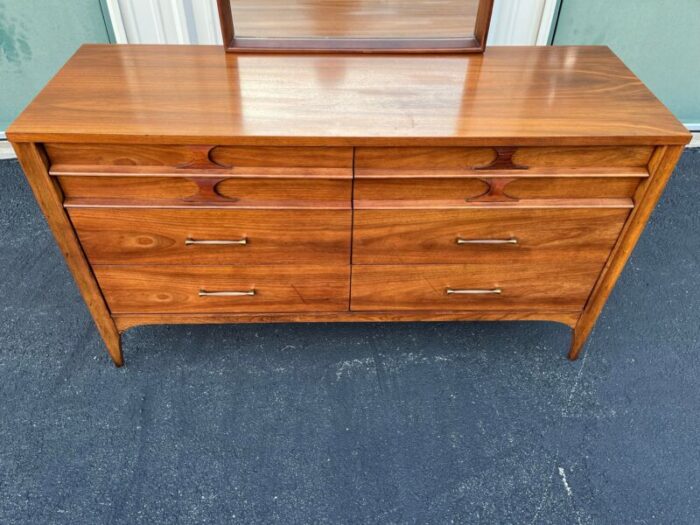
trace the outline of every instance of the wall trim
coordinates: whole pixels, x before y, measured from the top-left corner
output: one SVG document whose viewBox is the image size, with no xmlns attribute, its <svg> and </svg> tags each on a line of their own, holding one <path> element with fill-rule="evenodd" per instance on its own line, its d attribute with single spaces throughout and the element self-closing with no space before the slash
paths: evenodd
<svg viewBox="0 0 700 525">
<path fill-rule="evenodd" d="M 147 44 L 222 44 L 216 0 L 102 0 L 105 4 L 114 29 L 116 43 Z"/>
<path fill-rule="evenodd" d="M 532 0 L 526 3 L 519 0 L 502 0 L 495 3 L 490 29 L 488 45 L 534 45 L 538 43 L 538 39 L 545 12 L 552 0 Z"/>
<path fill-rule="evenodd" d="M 553 35 L 556 22 L 561 5 L 561 0 L 546 0 L 544 5 L 539 29 L 537 37 L 536 44 L 542 46 L 550 45 Z"/>
<path fill-rule="evenodd" d="M 11 159 L 16 159 L 16 155 L 11 145 L 8 141 L 4 140 L 0 140 L 0 160 Z"/>
<path fill-rule="evenodd" d="M 118 0 L 104 0 L 106 4 L 114 33 L 115 40 L 117 44 L 124 44 L 128 43 L 128 40 L 123 18 Z"/>
<path fill-rule="evenodd" d="M 0 131 L 0 160 L 11 159 L 15 159 L 16 155 L 11 145 L 6 138 L 6 134 L 4 131 Z"/>
</svg>

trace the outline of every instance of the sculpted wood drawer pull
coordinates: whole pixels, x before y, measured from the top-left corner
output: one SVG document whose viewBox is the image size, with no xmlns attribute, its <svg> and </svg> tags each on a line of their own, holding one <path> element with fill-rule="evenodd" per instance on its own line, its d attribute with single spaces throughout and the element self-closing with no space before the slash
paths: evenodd
<svg viewBox="0 0 700 525">
<path fill-rule="evenodd" d="M 189 238 L 185 240 L 185 245 L 189 246 L 192 245 L 247 245 L 248 240 L 245 238 L 237 240 L 197 240 Z"/>
<path fill-rule="evenodd" d="M 497 245 L 510 244 L 517 245 L 519 240 L 515 238 L 505 239 L 467 239 L 457 238 L 456 242 L 460 245 Z"/>
<path fill-rule="evenodd" d="M 491 289 L 453 289 L 447 288 L 446 291 L 447 295 L 484 295 L 501 294 L 502 292 L 501 288 Z"/>
<path fill-rule="evenodd" d="M 253 296 L 257 295 L 254 289 L 253 290 L 243 291 L 215 291 L 211 292 L 203 290 L 199 290 L 199 297 L 230 297 Z"/>
</svg>

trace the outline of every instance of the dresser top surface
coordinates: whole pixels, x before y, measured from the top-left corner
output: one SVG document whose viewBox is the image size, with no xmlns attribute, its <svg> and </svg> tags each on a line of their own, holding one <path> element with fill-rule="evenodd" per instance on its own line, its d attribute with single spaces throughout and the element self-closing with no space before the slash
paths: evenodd
<svg viewBox="0 0 700 525">
<path fill-rule="evenodd" d="M 132 46 L 88 45 L 82 47 L 9 128 L 8 137 L 15 141 L 206 143 L 340 145 L 563 145 L 686 144 L 690 133 L 607 47 L 491 47 L 484 55 L 422 56 L 276 55 L 232 55 L 215 46 Z"/>
</svg>

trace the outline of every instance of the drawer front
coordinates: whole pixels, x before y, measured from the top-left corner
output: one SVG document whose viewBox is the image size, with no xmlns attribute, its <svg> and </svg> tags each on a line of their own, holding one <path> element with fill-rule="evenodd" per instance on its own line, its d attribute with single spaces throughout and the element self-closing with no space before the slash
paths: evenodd
<svg viewBox="0 0 700 525">
<path fill-rule="evenodd" d="M 641 181 L 649 175 L 647 167 L 653 152 L 651 147 L 518 148 L 514 147 L 471 148 L 446 147 L 442 148 L 357 148 L 355 162 L 356 170 L 355 207 L 359 209 L 402 207 L 407 208 L 443 208 L 485 206 L 528 207 L 545 206 L 632 207 L 635 193 Z"/>
<path fill-rule="evenodd" d="M 103 206 L 195 208 L 199 207 L 266 208 L 308 208 L 351 209 L 352 183 L 350 179 L 287 178 L 199 177 L 176 176 L 168 177 L 140 176 L 86 176 L 64 175 L 57 177 L 64 194 L 66 207 L 96 207 Z"/>
<path fill-rule="evenodd" d="M 283 266 L 274 268 L 262 266 L 228 267 L 224 266 L 95 266 L 94 271 L 112 314 L 183 313 L 191 314 L 222 313 L 310 312 L 347 311 L 349 299 L 349 266 Z"/>
<path fill-rule="evenodd" d="M 284 172 L 274 170 L 295 170 L 299 173 L 347 175 L 347 170 L 352 168 L 352 148 L 322 147 L 270 147 L 199 145 L 149 145 L 127 144 L 71 144 L 49 143 L 44 145 L 52 170 L 59 172 L 130 172 L 134 169 L 143 169 L 158 173 L 171 173 L 180 170 L 228 170 L 232 172 L 247 172 L 257 174 Z"/>
<path fill-rule="evenodd" d="M 578 311 L 582 309 L 602 268 L 602 264 L 581 263 L 573 259 L 553 264 L 536 265 L 517 263 L 493 265 L 400 265 L 353 266 L 351 309 L 357 311 L 389 311 L 398 310 L 411 311 L 449 311 L 470 310 L 493 311 L 533 310 L 544 311 Z"/>
<path fill-rule="evenodd" d="M 356 149 L 355 166 L 364 176 L 371 176 L 374 170 L 393 170 L 397 176 L 415 170 L 448 170 L 456 172 L 478 169 L 494 169 L 499 170 L 553 168 L 582 168 L 593 169 L 647 167 L 653 152 L 653 147 L 616 147 L 506 147 L 476 148 L 448 147 L 362 147 Z"/>
<path fill-rule="evenodd" d="M 237 264 L 349 264 L 350 252 L 351 211 L 319 210 L 195 210 L 70 208 L 69 215 L 91 264 L 175 264 L 198 265 Z"/>
<path fill-rule="evenodd" d="M 410 178 L 356 179 L 354 199 L 356 209 L 399 208 L 466 208 L 485 205 L 498 206 L 567 206 L 632 207 L 632 199 L 639 184 L 644 179 L 633 177 L 570 177 L 466 178 Z"/>
<path fill-rule="evenodd" d="M 510 262 L 535 264 L 550 263 L 575 257 L 579 262 L 605 263 L 629 214 L 627 209 L 467 209 L 463 210 L 356 210 L 353 234 L 353 264 L 411 264 L 452 263 L 505 264 Z"/>
</svg>

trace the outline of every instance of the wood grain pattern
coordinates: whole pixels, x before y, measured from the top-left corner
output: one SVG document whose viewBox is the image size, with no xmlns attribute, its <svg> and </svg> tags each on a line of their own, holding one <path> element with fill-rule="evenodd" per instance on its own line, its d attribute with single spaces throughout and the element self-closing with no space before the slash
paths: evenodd
<svg viewBox="0 0 700 525">
<path fill-rule="evenodd" d="M 348 309 L 350 274 L 350 266 L 281 266 L 272 268 L 265 266 L 104 266 L 98 265 L 94 270 L 112 314 L 137 313 L 186 313 L 199 314 L 203 313 L 266 312 L 309 312 L 344 311 Z M 245 292 L 255 290 L 255 295 L 238 297 L 199 297 L 199 291 L 215 292 L 228 291 Z"/>
<path fill-rule="evenodd" d="M 257 147 L 208 145 L 204 150 L 195 145 L 131 144 L 74 144 L 50 143 L 45 146 L 53 170 L 59 165 L 58 171 L 65 171 L 69 167 L 79 168 L 85 166 L 90 166 L 97 170 L 103 166 L 127 168 L 162 167 L 164 172 L 176 172 L 199 158 L 204 152 L 205 158 L 220 168 L 228 168 L 231 173 L 236 173 L 236 168 L 353 168 L 353 148 L 311 147 L 283 147 L 261 146 Z M 352 172 L 345 172 L 347 178 L 351 178 Z"/>
<path fill-rule="evenodd" d="M 91 264 L 164 264 L 213 265 L 350 264 L 351 211 L 299 210 L 196 210 L 70 209 L 69 215 Z M 186 239 L 199 240 L 246 240 L 246 245 L 186 245 Z"/>
<path fill-rule="evenodd" d="M 141 325 L 164 324 L 217 324 L 240 323 L 296 323 L 319 322 L 435 322 L 458 321 L 547 321 L 561 323 L 573 328 L 580 314 L 580 310 L 570 311 L 552 311 L 513 310 L 509 311 L 454 311 L 448 312 L 434 311 L 428 312 L 394 311 L 350 312 L 278 313 L 201 314 L 118 314 L 114 316 L 115 322 L 122 331 Z"/>
<path fill-rule="evenodd" d="M 506 198 L 502 200 L 479 199 L 427 200 L 409 200 L 403 201 L 397 200 L 375 201 L 355 201 L 355 209 L 388 209 L 405 210 L 438 209 L 545 209 L 590 209 L 594 208 L 613 209 L 633 209 L 634 201 L 628 198 L 570 199 L 547 198 L 543 199 L 525 199 L 519 200 Z"/>
<path fill-rule="evenodd" d="M 577 359 L 591 332 L 604 306 L 656 205 L 683 151 L 683 147 L 661 147 L 656 151 L 650 163 L 650 170 L 652 177 L 645 182 L 643 189 L 643 196 L 627 222 L 610 257 L 597 280 L 574 331 L 569 355 L 569 359 L 573 360 Z"/>
<path fill-rule="evenodd" d="M 380 202 L 398 206 L 409 202 L 424 203 L 432 202 L 439 206 L 439 202 L 450 202 L 462 204 L 469 198 L 479 196 L 489 191 L 489 183 L 479 178 L 410 178 L 363 179 L 357 178 L 354 184 L 354 203 L 356 208 L 370 208 L 375 207 L 375 203 Z"/>
<path fill-rule="evenodd" d="M 359 210 L 355 212 L 353 234 L 353 264 L 443 264 L 458 263 L 506 265 L 510 263 L 529 264 L 535 269 L 541 264 L 556 265 L 558 261 L 572 259 L 582 263 L 589 262 L 601 266 L 607 259 L 629 214 L 628 210 L 601 210 L 579 209 L 553 210 L 469 210 Z M 458 244 L 456 239 L 471 240 L 516 240 L 518 244 Z"/>
<path fill-rule="evenodd" d="M 605 177 L 531 178 L 516 178 L 504 188 L 505 194 L 517 200 L 536 199 L 613 199 L 632 198 L 641 180 L 633 177 L 609 177 Z"/>
<path fill-rule="evenodd" d="M 603 265 L 570 260 L 537 265 L 510 262 L 506 264 L 430 265 L 352 265 L 351 311 L 427 310 L 475 310 L 482 311 L 535 310 L 539 311 L 558 310 L 573 310 L 582 308 Z M 501 290 L 501 294 L 483 295 L 448 295 L 447 289 Z"/>
<path fill-rule="evenodd" d="M 498 185 L 499 180 L 504 182 L 501 189 L 507 200 L 557 199 L 574 201 L 588 199 L 632 199 L 641 179 L 630 177 L 562 177 L 484 178 L 417 178 L 357 179 L 355 183 L 354 200 L 356 208 L 376 208 L 380 206 L 411 206 L 422 205 L 429 208 L 442 207 L 467 207 L 470 201 L 483 201 L 492 193 L 491 188 Z"/>
<path fill-rule="evenodd" d="M 646 167 L 655 148 L 643 146 L 630 146 L 626 147 L 614 146 L 592 147 L 549 147 L 530 147 L 518 148 L 513 159 L 515 163 L 533 168 L 563 167 L 586 168 L 613 168 L 636 167 Z"/>
<path fill-rule="evenodd" d="M 398 177 L 404 170 L 438 170 L 471 171 L 475 169 L 493 168 L 498 159 L 498 152 L 508 151 L 507 166 L 532 169 L 545 168 L 613 168 L 646 167 L 653 151 L 652 147 L 638 146 L 605 146 L 601 147 L 550 147 L 470 148 L 448 147 L 441 148 L 429 147 L 359 147 L 355 153 L 355 166 L 360 177 L 364 174 L 363 170 L 399 170 Z"/>
<path fill-rule="evenodd" d="M 549 146 L 640 146 L 688 143 L 690 134 L 608 48 L 600 47 L 490 47 L 483 55 L 387 57 L 383 56 L 245 55 L 225 54 L 217 46 L 129 46 L 84 45 L 9 128 L 6 135 L 15 142 L 37 141 L 52 143 L 120 143 L 294 146 Z"/>
<path fill-rule="evenodd" d="M 83 298 L 105 343 L 112 360 L 118 367 L 123 365 L 120 335 L 112 319 L 102 294 L 62 205 L 62 197 L 59 186 L 48 176 L 48 161 L 43 151 L 36 144 L 19 144 L 13 146 L 30 186 L 72 274 Z"/>
<path fill-rule="evenodd" d="M 428 170 L 465 170 L 489 166 L 496 160 L 496 150 L 491 147 L 416 147 L 359 147 L 355 149 L 355 167 L 358 177 L 363 176 L 363 170 L 389 170 L 396 171 L 399 176 L 403 172 L 423 169 Z"/>
<path fill-rule="evenodd" d="M 201 192 L 197 183 L 208 179 L 195 177 L 109 176 L 71 176 L 57 177 L 65 195 L 67 207 L 90 207 L 111 206 L 134 207 L 191 207 L 268 208 L 306 208 L 351 209 L 352 184 L 350 180 L 290 178 L 285 179 L 257 177 L 209 178 L 214 181 L 216 194 L 223 198 L 211 199 L 201 198 Z"/>
</svg>

